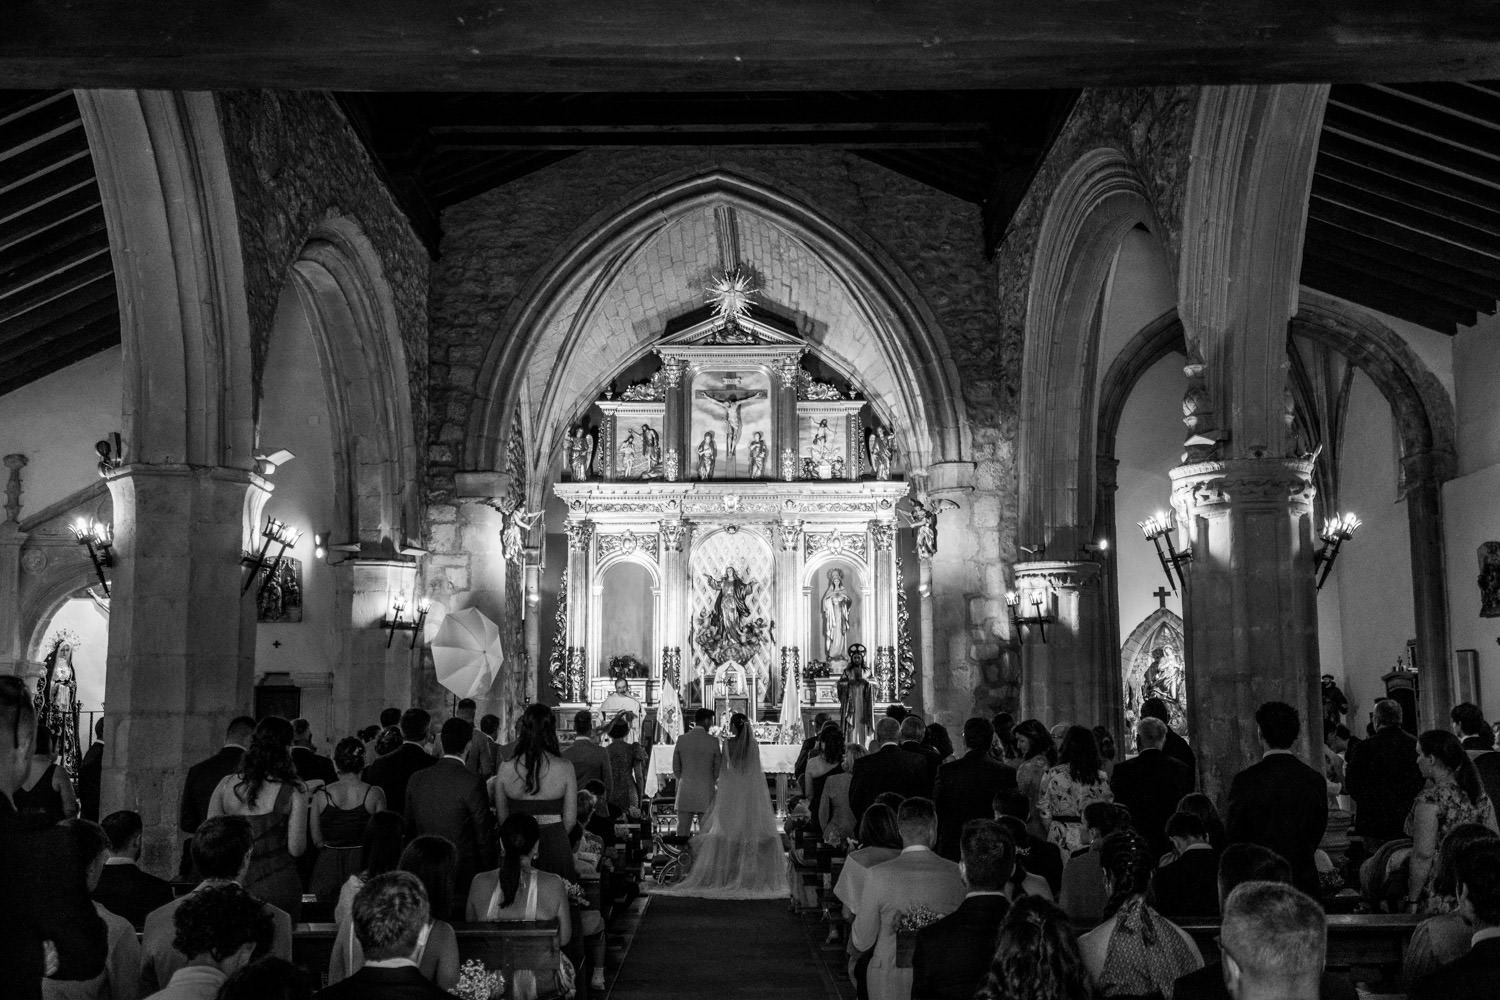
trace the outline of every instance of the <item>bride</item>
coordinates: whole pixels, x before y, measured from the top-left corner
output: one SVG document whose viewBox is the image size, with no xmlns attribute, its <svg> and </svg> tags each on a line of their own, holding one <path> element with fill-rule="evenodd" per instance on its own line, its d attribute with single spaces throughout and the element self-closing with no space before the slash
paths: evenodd
<svg viewBox="0 0 1500 1000">
<path fill-rule="evenodd" d="M 719 776 L 714 801 L 700 823 L 700 833 L 691 840 L 692 867 L 688 874 L 675 887 L 654 890 L 654 894 L 727 899 L 787 898 L 786 858 L 761 763 L 759 747 L 745 714 L 733 714 L 729 727 L 732 734 L 724 743 L 724 770 Z"/>
</svg>

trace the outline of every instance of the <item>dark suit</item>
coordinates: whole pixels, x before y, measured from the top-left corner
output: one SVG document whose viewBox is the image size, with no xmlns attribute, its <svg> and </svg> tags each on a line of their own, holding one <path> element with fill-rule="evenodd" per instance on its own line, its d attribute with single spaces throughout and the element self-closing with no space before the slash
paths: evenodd
<svg viewBox="0 0 1500 1000">
<path fill-rule="evenodd" d="M 405 829 L 408 836 L 433 835 L 447 838 L 457 849 L 457 861 L 454 873 L 454 904 L 460 907 L 466 898 L 470 883 L 477 872 L 491 868 L 496 864 L 493 848 L 495 838 L 485 780 L 454 757 L 444 757 L 432 766 L 418 771 L 409 780 L 406 791 Z"/>
<path fill-rule="evenodd" d="M 1192 782 L 1189 791 L 1196 786 L 1197 773 L 1196 768 L 1196 756 L 1185 739 L 1174 731 L 1169 728 L 1163 750 L 1166 755 L 1183 763 L 1188 769 Z"/>
<path fill-rule="evenodd" d="M 452 995 L 442 990 L 429 980 L 415 967 L 403 967 L 392 969 L 379 969 L 365 967 L 347 978 L 316 993 L 317 1000 L 452 1000 Z"/>
<path fill-rule="evenodd" d="M 1176 860 L 1158 869 L 1152 876 L 1149 899 L 1159 912 L 1170 919 L 1179 922 L 1188 917 L 1218 917 L 1220 912 L 1217 877 L 1219 860 L 1219 853 L 1207 847 L 1188 850 Z"/>
<path fill-rule="evenodd" d="M 1412 1000 L 1493 1000 L 1500 980 L 1500 939 L 1492 938 L 1478 942 L 1468 954 L 1413 983 L 1408 996 Z"/>
<path fill-rule="evenodd" d="M 206 818 L 213 792 L 224 777 L 238 769 L 245 751 L 237 745 L 226 745 L 208 759 L 192 766 L 188 771 L 184 781 L 179 810 L 179 829 L 185 833 L 192 835 Z M 185 881 L 196 881 L 190 853 L 191 836 L 184 841 L 179 873 L 179 878 Z"/>
<path fill-rule="evenodd" d="M 912 1000 L 971 1000 L 990 966 L 1000 925 L 1010 907 L 1009 901 L 1002 895 L 967 896 L 957 910 L 918 932 L 913 960 Z"/>
<path fill-rule="evenodd" d="M 127 920 L 137 929 L 143 928 L 148 913 L 173 899 L 171 884 L 144 871 L 134 864 L 106 864 L 103 868 L 99 881 L 92 895 L 94 900 L 113 913 Z"/>
<path fill-rule="evenodd" d="M 406 790 L 410 779 L 416 772 L 432 766 L 438 761 L 416 743 L 405 742 L 394 751 L 377 759 L 366 767 L 362 776 L 364 781 L 382 788 L 385 793 L 389 811 L 404 813 Z"/>
<path fill-rule="evenodd" d="M 1214 959 L 1201 968 L 1177 979 L 1174 985 L 1173 1000 L 1231 1000 L 1223 979 L 1222 962 Z M 1320 989 L 1320 1000 L 1357 1000 L 1357 993 L 1345 974 L 1332 974 L 1324 973 Z"/>
<path fill-rule="evenodd" d="M 78 773 L 77 796 L 79 801 L 81 818 L 95 822 L 99 821 L 102 768 L 104 745 L 102 741 L 94 741 L 88 749 L 79 765 Z"/>
<path fill-rule="evenodd" d="M 928 791 L 922 794 L 930 797 L 936 780 L 938 770 L 943 761 L 942 756 L 933 748 L 919 741 L 906 740 L 899 744 L 902 750 L 922 756 L 927 760 L 930 771 L 930 778 L 927 783 Z"/>
<path fill-rule="evenodd" d="M 327 784 L 331 784 L 338 780 L 335 766 L 330 758 L 317 754 L 316 750 L 309 747 L 295 746 L 290 751 L 299 777 L 304 781 L 320 780 Z"/>
<path fill-rule="evenodd" d="M 1353 833 L 1382 841 L 1405 837 L 1404 825 L 1414 799 L 1424 784 L 1416 762 L 1416 740 L 1397 724 L 1379 728 L 1376 734 L 1348 751 L 1345 788 L 1356 804 Z"/>
<path fill-rule="evenodd" d="M 1484 792 L 1490 799 L 1492 803 L 1500 803 L 1500 753 L 1477 746 L 1473 749 L 1483 750 L 1472 758 Z M 1467 745 L 1473 737 L 1463 741 Z"/>
<path fill-rule="evenodd" d="M 1064 864 L 1061 849 L 1049 841 L 1029 834 L 1026 844 L 1017 844 L 1017 859 L 1021 867 L 1025 872 L 1045 879 L 1055 897 L 1060 891 Z"/>
<path fill-rule="evenodd" d="M 1226 826 L 1228 843 L 1246 842 L 1259 844 L 1281 855 L 1291 866 L 1294 885 L 1318 900 L 1322 895 L 1313 855 L 1322 839 L 1327 825 L 1327 786 L 1322 774 L 1291 753 L 1272 753 L 1235 775 L 1229 791 Z"/>
<path fill-rule="evenodd" d="M 864 812 L 882 792 L 893 791 L 905 797 L 930 796 L 933 791 L 933 770 L 928 757 L 905 750 L 893 744 L 888 744 L 854 762 L 850 792 L 851 807 L 857 820 L 862 819 Z"/>
<path fill-rule="evenodd" d="M 1168 852 L 1172 846 L 1165 833 L 1166 822 L 1176 811 L 1177 803 L 1192 790 L 1192 773 L 1183 762 L 1168 755 L 1163 749 L 1144 749 L 1137 757 L 1119 762 L 1115 767 L 1110 781 L 1115 803 L 1130 809 L 1134 828 L 1146 838 L 1154 854 L 1159 856 Z"/>
<path fill-rule="evenodd" d="M 939 766 L 933 794 L 938 820 L 938 854 L 950 860 L 959 861 L 960 836 L 963 824 L 970 819 L 991 819 L 993 798 L 999 790 L 1017 788 L 1015 768 L 988 759 L 986 752 L 970 750 L 963 758 Z"/>
</svg>

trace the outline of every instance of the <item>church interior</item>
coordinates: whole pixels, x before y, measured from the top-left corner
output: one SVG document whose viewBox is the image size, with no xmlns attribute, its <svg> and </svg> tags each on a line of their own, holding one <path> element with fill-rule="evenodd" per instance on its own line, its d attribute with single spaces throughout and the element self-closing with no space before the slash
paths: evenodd
<svg viewBox="0 0 1500 1000">
<path fill-rule="evenodd" d="M 178 4 L 26 6 L 0 43 L 0 667 L 71 712 L 74 763 L 102 718 L 102 807 L 141 813 L 147 861 L 175 864 L 182 776 L 241 714 L 308 718 L 321 753 L 395 705 L 449 717 L 467 696 L 508 735 L 528 704 L 556 705 L 560 723 L 620 692 L 669 738 L 701 707 L 750 715 L 768 770 L 861 680 L 878 715 L 894 703 L 956 732 L 971 715 L 1101 725 L 1126 747 L 1144 698 L 1160 697 L 1198 755 L 1200 788 L 1215 797 L 1260 752 L 1253 715 L 1269 699 L 1298 708 L 1307 759 L 1321 760 L 1326 698 L 1362 733 L 1376 701 L 1394 694 L 1424 731 L 1465 700 L 1500 718 L 1500 324 L 1500 25 L 1412 9 L 1399 24 L 1342 1 L 1327 25 L 1296 14 L 1259 27 L 1235 4 L 1201 24 L 1153 1 L 1129 15 L 1067 1 L 1033 34 L 1023 10 L 968 17 L 963 2 L 900 15 L 867 4 L 669 5 L 640 17 L 587 0 L 571 24 L 532 5 L 457 18 L 394 4 L 357 27 L 331 2 L 314 0 L 283 21 L 246 12 L 174 26 Z"/>
</svg>

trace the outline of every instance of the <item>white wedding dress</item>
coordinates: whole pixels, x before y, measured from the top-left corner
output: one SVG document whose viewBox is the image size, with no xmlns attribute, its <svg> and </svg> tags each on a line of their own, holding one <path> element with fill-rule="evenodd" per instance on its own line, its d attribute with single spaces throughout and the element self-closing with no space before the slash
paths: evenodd
<svg viewBox="0 0 1500 1000">
<path fill-rule="evenodd" d="M 718 778 L 714 801 L 700 821 L 700 833 L 691 840 L 692 868 L 675 887 L 653 890 L 653 894 L 721 899 L 768 899 L 788 897 L 786 857 L 769 794 L 758 746 L 748 725 L 725 744 L 724 769 Z"/>
</svg>

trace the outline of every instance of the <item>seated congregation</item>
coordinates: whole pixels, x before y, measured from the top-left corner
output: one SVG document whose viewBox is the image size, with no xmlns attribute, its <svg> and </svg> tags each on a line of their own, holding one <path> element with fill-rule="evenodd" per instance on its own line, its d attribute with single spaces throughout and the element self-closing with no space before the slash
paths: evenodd
<svg viewBox="0 0 1500 1000">
<path fill-rule="evenodd" d="M 1292 752 L 1303 729 L 1295 709 L 1273 701 L 1255 714 L 1265 756 L 1233 778 L 1223 809 L 1196 788 L 1194 753 L 1149 702 L 1134 734 L 1137 755 L 1117 761 L 1112 735 L 1082 726 L 969 718 L 956 753 L 945 731 L 893 706 L 866 750 L 820 717 L 797 765 L 801 794 L 785 821 L 793 907 L 830 923 L 824 954 L 838 954 L 840 996 L 872 1000 L 1090 1000 L 1104 998 L 1333 1000 L 1366 989 L 1418 999 L 1492 996 L 1500 974 L 1500 837 L 1486 779 L 1497 760 L 1490 728 L 1471 705 L 1454 710 L 1457 731 L 1403 732 L 1397 706 L 1380 702 L 1367 740 L 1331 735 L 1322 773 Z M 476 995 L 461 968 L 471 958 L 504 976 L 504 998 L 605 994 L 606 930 L 650 869 L 649 845 L 676 842 L 670 795 L 642 797 L 644 755 L 625 731 L 601 748 L 587 711 L 573 719 L 575 741 L 563 752 L 551 708 L 528 706 L 512 743 L 500 746 L 494 716 L 473 727 L 471 702 L 435 729 L 423 709 L 395 712 L 321 756 L 304 721 L 235 719 L 222 749 L 191 770 L 181 796 L 182 864 L 171 880 L 141 870 L 141 818 L 128 810 L 86 819 L 65 798 L 39 804 L 32 704 L 20 682 L 0 677 L 1 958 L 9 997 L 205 1000 L 246 997 L 409 998 Z M 1328 839 L 1330 803 L 1353 797 L 1353 835 L 1345 845 Z M 1359 888 L 1340 888 L 1340 867 Z"/>
</svg>

